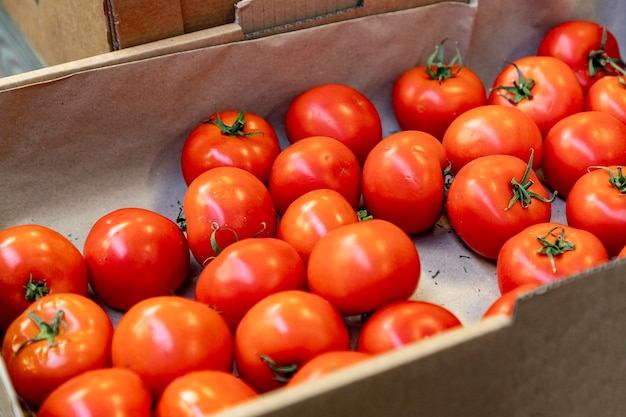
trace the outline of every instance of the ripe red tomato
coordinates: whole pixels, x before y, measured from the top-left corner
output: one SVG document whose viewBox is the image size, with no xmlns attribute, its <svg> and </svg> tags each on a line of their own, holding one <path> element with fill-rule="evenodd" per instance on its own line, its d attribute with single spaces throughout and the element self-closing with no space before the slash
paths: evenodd
<svg viewBox="0 0 626 417">
<path fill-rule="evenodd" d="M 450 169 L 453 174 L 457 173 L 459 169 L 477 157 L 496 154 L 512 155 L 524 160 L 528 159 L 530 149 L 534 149 L 533 169 L 537 171 L 541 162 L 543 151 L 543 138 L 537 125 L 526 113 L 515 107 L 496 105 L 486 105 L 473 108 L 456 118 L 450 125 L 443 137 L 442 143 L 447 157 L 450 163 Z"/>
<path fill-rule="evenodd" d="M 509 239 L 502 247 L 497 259 L 497 277 L 500 290 L 503 294 L 525 284 L 535 283 L 541 285 L 555 281 L 598 265 L 608 261 L 609 257 L 604 247 L 598 238 L 589 232 L 559 223 L 546 222 L 531 225 Z"/>
<path fill-rule="evenodd" d="M 457 49 L 457 54 L 448 64 L 444 60 L 444 40 L 428 58 L 426 65 L 416 67 L 406 71 L 395 81 L 392 93 L 392 106 L 395 117 L 402 130 L 416 130 L 428 133 L 441 140 L 449 124 L 457 117 L 472 108 L 486 104 L 487 99 L 485 87 L 479 77 L 470 69 L 463 66 L 460 54 Z"/>
<path fill-rule="evenodd" d="M 232 345 L 232 335 L 226 323 L 217 311 L 206 305 L 180 296 L 158 296 L 143 300 L 132 306 L 121 318 L 114 332 L 112 343 L 112 362 L 114 366 L 127 368 L 138 373 L 156 398 L 171 381 L 187 372 L 195 370 L 210 369 L 231 372 L 233 360 Z"/>
<path fill-rule="evenodd" d="M 299 197 L 290 204 L 282 215 L 278 225 L 276 237 L 285 241 L 294 247 L 306 265 L 309 259 L 312 249 L 319 239 L 330 231 L 344 225 L 359 222 L 359 216 L 351 205 L 339 192 L 329 189 L 316 189 L 308 192 Z"/>
<path fill-rule="evenodd" d="M 364 94 L 351 86 L 340 84 L 325 84 L 310 88 L 298 96 L 290 103 L 285 116 L 285 132 L 288 140 L 292 143 L 311 136 L 328 136 L 336 139 L 345 144 L 355 155 L 362 165 L 370 150 L 382 139 L 382 123 L 376 107 Z"/>
<path fill-rule="evenodd" d="M 276 212 L 270 193 L 263 183 L 251 173 L 237 167 L 218 167 L 205 172 L 199 176 L 189 185 L 184 198 L 184 210 L 188 243 L 194 258 L 202 265 L 211 260 L 227 246 L 235 241 L 253 237 L 275 237 L 277 223 Z"/>
<path fill-rule="evenodd" d="M 568 225 L 591 232 L 602 242 L 610 256 L 616 256 L 626 244 L 626 178 L 623 171 L 626 167 L 620 166 L 611 166 L 607 167 L 595 167 L 580 177 L 570 190 L 566 203 L 566 216 Z"/>
<path fill-rule="evenodd" d="M 111 363 L 110 355 L 113 332 L 112 322 L 100 305 L 85 296 L 72 293 L 57 293 L 47 295 L 35 301 L 10 324 L 3 338 L 2 351 L 8 374 L 17 393 L 29 404 L 36 407 L 56 388 L 69 379 L 86 371 L 109 367 Z"/>
<path fill-rule="evenodd" d="M 346 326 L 341 317 L 332 305 L 322 297 L 305 291 L 283 291 L 268 296 L 253 306 L 242 319 L 235 333 L 235 364 L 240 377 L 259 392 L 266 392 L 283 386 L 292 374 L 300 367 L 316 356 L 324 352 L 350 349 L 350 337 Z"/>
<path fill-rule="evenodd" d="M 595 81 L 586 93 L 585 110 L 592 111 L 601 111 L 610 114 L 618 119 L 623 123 L 626 123 L 626 85 L 622 84 L 623 80 L 618 76 L 605 76 Z"/>
<path fill-rule="evenodd" d="M 225 111 L 213 114 L 192 130 L 186 140 L 181 153 L 181 160 L 182 174 L 188 186 L 200 173 L 213 168 L 223 166 L 234 166 L 250 172 L 263 182 L 267 184 L 272 163 L 280 151 L 279 141 L 274 129 L 264 118 L 249 112 Z"/>
<path fill-rule="evenodd" d="M 477 158 L 460 169 L 449 187 L 447 198 L 447 212 L 451 225 L 464 243 L 476 253 L 486 258 L 495 260 L 503 244 L 511 237 L 532 224 L 549 221 L 551 217 L 551 199 L 532 168 L 532 161 L 526 162 L 514 156 L 508 155 L 489 155 Z"/>
<path fill-rule="evenodd" d="M 298 289 L 306 291 L 306 271 L 304 262 L 295 249 L 288 242 L 275 238 L 256 238 L 241 240 L 230 245 L 204 268 L 199 275 L 195 289 L 195 300 L 210 305 L 216 309 L 227 323 L 233 333 L 244 314 L 255 304 L 266 296 L 275 292 Z"/>
<path fill-rule="evenodd" d="M 424 132 L 412 130 L 398 132 L 387 137 L 372 149 L 363 166 L 362 181 L 363 200 L 365 207 L 372 216 L 395 224 L 408 234 L 420 233 L 433 227 L 442 214 L 444 199 L 444 178 L 438 157 L 429 151 L 435 146 L 442 148 L 441 143 L 433 136 Z"/>
<path fill-rule="evenodd" d="M 77 416 L 81 415 L 93 417 L 151 417 L 153 398 L 146 385 L 137 374 L 129 370 L 121 368 L 105 368 L 96 370 L 87 371 L 76 376 L 67 381 L 54 390 L 43 402 L 37 412 L 37 417 Z"/>
<path fill-rule="evenodd" d="M 167 386 L 158 400 L 155 409 L 155 417 L 198 417 L 210 415 L 258 397 L 258 393 L 243 381 L 230 373 L 212 370 L 205 370 L 201 371 L 191 371 L 177 378 Z"/>
<path fill-rule="evenodd" d="M 286 384 L 289 387 L 308 382 L 313 381 L 366 360 L 372 357 L 370 354 L 365 352 L 360 352 L 348 350 L 342 351 L 331 351 L 320 354 L 311 359 L 295 372 Z"/>
<path fill-rule="evenodd" d="M 385 220 L 374 219 L 343 226 L 332 231 L 321 238 L 313 248 L 308 265 L 308 284 L 310 291 L 327 299 L 339 312 L 342 316 L 352 316 L 371 312 L 390 302 L 409 298 L 415 291 L 419 283 L 421 268 L 417 249 L 411 238 L 397 226 Z"/>
<path fill-rule="evenodd" d="M 359 203 L 361 195 L 361 167 L 355 155 L 347 146 L 335 139 L 325 136 L 312 136 L 298 141 L 285 148 L 277 157 L 270 172 L 269 189 L 277 212 L 282 214 L 294 200 L 307 192 L 317 189 L 330 189 L 340 192 L 355 210 Z"/>
<path fill-rule="evenodd" d="M 366 320 L 362 327 L 357 340 L 356 350 L 373 354 L 383 353 L 410 345 L 450 329 L 462 326 L 461 322 L 452 312 L 441 306 L 427 302 L 414 300 L 405 300 L 388 304 L 377 310 Z"/>
<path fill-rule="evenodd" d="M 493 302 L 483 314 L 482 319 L 498 315 L 503 315 L 512 316 L 514 311 L 517 300 L 519 297 L 541 286 L 539 283 L 527 283 L 519 286 L 501 295 Z"/>
<path fill-rule="evenodd" d="M 592 166 L 626 165 L 626 125 L 614 117 L 607 113 L 596 111 L 586 111 L 569 116 L 561 120 L 551 129 L 544 142 L 544 156 L 542 162 L 542 168 L 545 183 L 562 196 L 566 197 L 574 183 Z"/>
<path fill-rule="evenodd" d="M 175 222 L 162 215 L 150 210 L 139 208 L 121 208 L 104 215 L 94 223 L 85 240 L 83 251 L 89 274 L 89 281 L 96 296 L 105 304 L 118 310 L 126 310 L 139 301 L 154 296 L 171 294 L 179 288 L 187 277 L 190 266 L 189 248 L 184 234 Z"/>
<path fill-rule="evenodd" d="M 7 228 L 0 231 L 0 331 L 6 330 L 10 323 L 34 301 L 46 294 L 70 292 L 86 296 L 88 291 L 88 278 L 85 260 L 79 250 L 63 235 L 45 226 L 33 224 L 27 224 Z"/>
<path fill-rule="evenodd" d="M 583 110 L 584 106 L 584 93 L 572 69 L 562 61 L 550 56 L 528 56 L 514 61 L 503 69 L 496 77 L 488 97 L 488 104 L 496 104 L 516 107 L 530 116 L 536 123 L 544 137 L 555 123 L 565 117 Z"/>
<path fill-rule="evenodd" d="M 549 56 L 557 58 L 566 63 L 574 72 L 584 91 L 588 91 L 591 85 L 602 77 L 611 74 L 615 74 L 615 66 L 619 66 L 620 56 L 618 43 L 614 35 L 603 26 L 593 21 L 581 20 L 574 20 L 564 22 L 555 26 L 543 36 L 536 55 Z"/>
</svg>

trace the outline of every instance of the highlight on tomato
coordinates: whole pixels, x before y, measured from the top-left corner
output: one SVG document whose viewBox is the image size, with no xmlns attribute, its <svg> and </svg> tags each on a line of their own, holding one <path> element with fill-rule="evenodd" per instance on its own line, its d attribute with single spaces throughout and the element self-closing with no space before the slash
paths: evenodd
<svg viewBox="0 0 626 417">
<path fill-rule="evenodd" d="M 482 319 L 498 315 L 512 316 L 516 306 L 517 300 L 522 296 L 542 286 L 540 283 L 532 283 L 524 284 L 502 294 L 491 304 L 483 314 Z"/>
<path fill-rule="evenodd" d="M 350 350 L 332 351 L 319 354 L 299 368 L 291 377 L 286 384 L 287 387 L 291 387 L 316 380 L 328 375 L 347 368 L 351 366 L 362 362 L 372 357 L 369 353 Z"/>
</svg>

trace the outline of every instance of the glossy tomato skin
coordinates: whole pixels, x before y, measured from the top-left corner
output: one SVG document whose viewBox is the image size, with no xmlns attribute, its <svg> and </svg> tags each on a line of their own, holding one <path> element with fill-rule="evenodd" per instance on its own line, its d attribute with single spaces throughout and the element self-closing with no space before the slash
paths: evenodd
<svg viewBox="0 0 626 417">
<path fill-rule="evenodd" d="M 311 136 L 327 136 L 335 138 L 346 145 L 355 155 L 362 164 L 368 153 L 382 138 L 382 123 L 376 107 L 365 95 L 353 87 L 342 84 L 323 84 L 311 88 L 297 96 L 290 104 L 285 115 L 285 132 L 288 140 L 292 143 Z"/>
<path fill-rule="evenodd" d="M 26 224 L 6 228 L 0 231 L 0 330 L 6 330 L 10 323 L 34 301 L 41 295 L 65 292 L 71 292 L 86 296 L 88 289 L 88 279 L 86 263 L 81 253 L 67 238 L 56 231 L 45 226 L 34 224 Z M 29 285 L 41 288 L 33 293 L 27 292 Z"/>
<path fill-rule="evenodd" d="M 129 370 L 121 368 L 105 368 L 85 372 L 74 377 L 58 387 L 44 400 L 37 412 L 38 417 L 76 416 L 103 417 L 151 417 L 153 400 L 152 396 L 142 379 L 135 373 Z"/>
<path fill-rule="evenodd" d="M 540 287 L 542 285 L 538 283 L 527 283 L 519 286 L 499 296 L 487 309 L 483 314 L 482 318 L 484 319 L 492 316 L 501 315 L 512 316 L 514 311 L 516 302 L 519 297 Z"/>
<path fill-rule="evenodd" d="M 442 143 L 447 157 L 450 162 L 451 173 L 455 174 L 465 165 L 477 157 L 496 154 L 512 155 L 524 160 L 529 159 L 530 149 L 534 149 L 533 169 L 537 170 L 540 166 L 543 152 L 543 138 L 537 125 L 527 114 L 515 107 L 496 105 L 486 105 L 473 108 L 456 118 L 450 125 L 443 137 Z"/>
<path fill-rule="evenodd" d="M 288 242 L 275 238 L 257 238 L 241 240 L 230 245 L 202 270 L 197 281 L 195 291 L 195 300 L 212 306 L 219 312 L 230 328 L 234 332 L 238 323 L 247 311 L 257 302 L 266 296 L 276 292 L 290 290 L 306 290 L 306 271 L 304 262 L 295 249 Z"/>
<path fill-rule="evenodd" d="M 225 321 L 216 310 L 204 304 L 179 296 L 159 296 L 142 300 L 130 308 L 121 318 L 115 330 L 112 342 L 112 362 L 114 366 L 127 368 L 139 374 L 146 384 L 153 396 L 158 397 L 166 386 L 176 378 L 189 371 L 205 369 L 219 370 L 229 372 L 233 369 L 232 335 Z"/>
<path fill-rule="evenodd" d="M 210 115 L 207 119 L 193 129 L 187 138 L 181 152 L 181 161 L 182 173 L 187 186 L 200 174 L 206 170 L 221 166 L 234 166 L 250 172 L 263 182 L 267 184 L 272 163 L 281 150 L 275 129 L 262 117 L 252 113 L 227 110 Z M 219 121 L 234 131 L 232 133 L 227 129 L 220 128 Z"/>
<path fill-rule="evenodd" d="M 325 136 L 312 136 L 298 141 L 285 148 L 276 159 L 271 169 L 269 184 L 269 190 L 278 213 L 282 214 L 295 199 L 307 192 L 317 189 L 331 189 L 339 192 L 356 210 L 361 196 L 361 167 L 354 153 L 344 144 L 333 138 Z"/>
<path fill-rule="evenodd" d="M 258 393 L 242 380 L 230 373 L 212 370 L 190 371 L 177 378 L 168 385 L 159 398 L 155 408 L 155 417 L 201 417 L 210 415 L 258 397 Z"/>
<path fill-rule="evenodd" d="M 528 190 L 540 196 L 548 202 L 532 197 L 525 208 L 518 199 L 508 208 L 514 195 L 512 180 L 522 182 L 528 163 L 512 155 L 490 155 L 477 158 L 461 168 L 454 178 L 448 191 L 446 210 L 452 227 L 469 248 L 478 254 L 488 259 L 495 260 L 503 244 L 511 237 L 532 224 L 550 221 L 552 208 L 550 197 L 534 171 L 530 170 L 528 179 L 533 182 Z"/>
<path fill-rule="evenodd" d="M 290 204 L 282 215 L 277 228 L 276 237 L 287 242 L 296 249 L 306 266 L 315 243 L 328 232 L 344 225 L 355 223 L 359 221 L 359 216 L 349 202 L 338 192 L 331 189 L 317 189 L 308 192 L 299 197 Z"/>
<path fill-rule="evenodd" d="M 396 225 L 409 235 L 423 232 L 433 227 L 442 214 L 444 199 L 444 180 L 439 158 L 429 152 L 432 144 L 421 146 L 426 141 L 436 142 L 438 147 L 441 143 L 433 136 L 424 132 L 412 130 L 398 132 L 387 137 L 372 149 L 363 166 L 362 189 L 364 205 L 370 214 L 376 218 L 386 220 Z"/>
<path fill-rule="evenodd" d="M 316 356 L 301 367 L 289 380 L 285 385 L 291 387 L 296 385 L 313 381 L 355 364 L 360 363 L 372 357 L 369 353 L 348 350 L 342 351 L 332 351 L 323 353 Z"/>
<path fill-rule="evenodd" d="M 291 372 L 278 372 L 278 376 L 288 379 L 291 373 L 319 354 L 330 351 L 350 350 L 350 337 L 346 326 L 336 309 L 324 298 L 306 291 L 283 291 L 268 296 L 253 306 L 242 319 L 235 333 L 235 364 L 240 377 L 260 393 L 271 391 L 284 385 L 286 381 L 279 381 L 268 364 L 270 360 L 278 366 L 294 366 Z"/>
<path fill-rule="evenodd" d="M 156 212 L 141 208 L 121 208 L 104 215 L 93 224 L 85 240 L 83 251 L 89 272 L 89 281 L 96 296 L 105 304 L 118 310 L 126 310 L 139 301 L 153 296 L 168 295 L 176 291 L 186 279 L 190 268 L 190 257 L 189 248 L 185 235 L 175 222 Z"/>
<path fill-rule="evenodd" d="M 594 168 L 580 177 L 573 186 L 568 195 L 566 203 L 566 214 L 567 222 L 570 226 L 589 231 L 601 240 L 610 256 L 616 256 L 626 244 L 626 192 L 624 176 L 626 172 L 626 166 L 611 166 L 602 168 Z M 617 186 L 611 183 L 612 176 L 616 180 Z"/>
<path fill-rule="evenodd" d="M 526 284 L 547 284 L 609 261 L 609 256 L 600 240 L 589 232 L 559 223 L 546 222 L 532 225 L 510 238 L 503 246 L 498 256 L 496 265 L 498 284 L 502 294 Z M 561 233 L 565 242 L 573 248 L 553 256 L 554 266 L 545 251 L 542 239 L 551 244 L 561 245 L 563 240 L 556 242 Z"/>
<path fill-rule="evenodd" d="M 544 154 L 542 165 L 545 183 L 562 196 L 566 197 L 574 183 L 592 166 L 626 165 L 626 124 L 607 113 L 596 111 L 586 111 L 569 116 L 560 121 L 551 129 L 544 142 Z"/>
<path fill-rule="evenodd" d="M 626 258 L 626 246 L 624 246 L 624 248 L 618 253 L 617 258 Z"/>
<path fill-rule="evenodd" d="M 238 240 L 254 237 L 275 237 L 277 221 L 276 211 L 269 191 L 261 181 L 249 172 L 235 167 L 218 167 L 202 173 L 189 186 L 184 197 L 184 210 L 188 243 L 195 260 L 202 265 L 209 261 L 228 245 Z M 216 248 L 212 243 L 213 236 L 217 244 Z"/>
<path fill-rule="evenodd" d="M 454 76 L 442 80 L 434 79 L 428 74 L 426 65 L 407 70 L 395 81 L 392 93 L 392 106 L 395 117 L 402 130 L 414 130 L 426 132 L 441 140 L 449 124 L 457 117 L 472 108 L 486 104 L 487 97 L 485 88 L 481 80 L 473 71 L 466 67 L 462 67 Z M 457 71 L 456 67 L 451 71 Z"/>
<path fill-rule="evenodd" d="M 329 300 L 342 316 L 352 316 L 371 312 L 390 302 L 409 298 L 415 291 L 419 283 L 421 267 L 418 251 L 412 239 L 401 229 L 389 221 L 378 219 L 374 219 L 343 226 L 330 232 L 319 240 L 312 250 L 308 266 L 308 285 L 310 291 Z"/>
<path fill-rule="evenodd" d="M 584 93 L 572 69 L 559 59 L 549 56 L 528 56 L 519 59 L 504 68 L 495 78 L 488 99 L 488 104 L 514 106 L 526 113 L 534 120 L 544 137 L 555 123 L 565 117 L 583 110 L 584 106 Z M 534 80 L 534 85 L 529 89 L 533 98 L 524 98 L 515 104 L 509 100 L 514 96 L 498 87 L 512 87 L 515 82 L 520 84 L 520 77 L 515 66 L 519 69 L 525 80 Z"/>
<path fill-rule="evenodd" d="M 47 295 L 34 302 L 10 324 L 3 338 L 2 352 L 8 373 L 16 391 L 28 404 L 36 407 L 57 387 L 69 379 L 86 371 L 109 367 L 111 363 L 111 344 L 113 333 L 113 325 L 107 314 L 100 305 L 85 296 L 72 293 L 56 293 Z M 51 346 L 46 339 L 31 340 L 42 332 L 34 317 L 38 317 L 56 330 L 51 333 Z"/>
<path fill-rule="evenodd" d="M 460 320 L 451 312 L 445 308 L 438 305 L 422 301 L 412 300 L 405 300 L 388 304 L 374 312 L 364 323 L 357 340 L 356 351 L 374 354 L 387 352 L 413 344 L 447 330 L 462 326 Z"/>
<path fill-rule="evenodd" d="M 589 56 L 592 51 L 598 51 L 602 49 L 603 26 L 595 22 L 584 20 L 570 20 L 555 26 L 545 34 L 540 43 L 536 55 L 545 56 L 551 56 L 559 59 L 566 63 L 574 72 L 585 93 L 599 79 L 612 73 L 611 71 L 599 70 L 594 77 L 590 74 L 589 65 Z M 604 51 L 609 58 L 620 59 L 620 54 L 618 42 L 612 32 L 607 30 Z"/>
<path fill-rule="evenodd" d="M 626 87 L 621 84 L 619 76 L 604 76 L 598 80 L 591 86 L 587 92 L 585 102 L 585 110 L 590 111 L 601 111 L 610 114 L 618 119 L 623 123 L 626 123 Z"/>
</svg>

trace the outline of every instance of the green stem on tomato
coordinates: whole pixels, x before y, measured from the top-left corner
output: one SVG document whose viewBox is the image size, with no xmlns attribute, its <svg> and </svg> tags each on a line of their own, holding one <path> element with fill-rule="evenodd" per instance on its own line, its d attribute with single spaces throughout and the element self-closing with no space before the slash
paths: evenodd
<svg viewBox="0 0 626 417">
<path fill-rule="evenodd" d="M 575 249 L 575 245 L 573 242 L 565 240 L 565 229 L 560 226 L 556 226 L 547 232 L 545 235 L 536 237 L 543 246 L 536 252 L 548 256 L 553 273 L 556 273 L 556 266 L 554 257 Z M 557 229 L 561 230 L 558 236 L 554 233 Z M 554 238 L 554 242 L 549 240 L 550 237 Z"/>
<path fill-rule="evenodd" d="M 245 113 L 241 110 L 232 125 L 228 125 L 223 122 L 219 113 L 217 113 L 217 118 L 210 118 L 202 122 L 205 123 L 209 123 L 217 126 L 220 130 L 223 135 L 235 137 L 241 136 L 245 137 L 254 135 L 260 131 L 247 132 L 243 132 L 246 126 Z"/>
<path fill-rule="evenodd" d="M 609 182 L 612 186 L 618 190 L 621 196 L 626 196 L 626 178 L 622 171 L 622 167 L 620 166 L 617 167 L 617 175 L 608 167 L 604 166 L 590 166 L 589 169 L 602 169 L 608 172 L 610 177 Z"/>
<path fill-rule="evenodd" d="M 17 355 L 22 349 L 28 345 L 37 341 L 46 340 L 49 347 L 57 345 L 53 338 L 60 334 L 62 326 L 67 328 L 67 324 L 61 319 L 64 313 L 63 310 L 59 310 L 55 315 L 52 321 L 48 323 L 32 311 L 26 312 L 27 316 L 35 322 L 39 328 L 40 332 L 32 338 L 25 340 L 14 353 L 13 356 Z"/>
<path fill-rule="evenodd" d="M 500 95 L 506 98 L 510 103 L 516 104 L 525 99 L 529 100 L 533 98 L 532 92 L 535 82 L 533 78 L 526 79 L 517 65 L 513 62 L 510 63 L 515 67 L 518 76 L 518 80 L 514 80 L 512 86 L 497 86 L 492 89 L 495 90 L 500 90 L 505 92 L 500 94 Z"/>
<path fill-rule="evenodd" d="M 274 379 L 281 383 L 286 383 L 300 367 L 296 364 L 284 365 L 279 365 L 271 358 L 266 355 L 260 354 L 260 358 L 270 369 L 274 375 Z"/>
<path fill-rule="evenodd" d="M 445 38 L 440 44 L 435 47 L 435 51 L 428 57 L 426 64 L 426 69 L 427 73 L 431 79 L 436 80 L 440 83 L 446 79 L 454 77 L 463 69 L 462 57 L 457 45 L 456 49 L 457 53 L 449 63 L 446 63 L 444 59 L 444 44 L 446 40 Z"/>
<path fill-rule="evenodd" d="M 621 59 L 612 57 L 607 54 L 605 50 L 607 35 L 607 30 L 605 26 L 603 26 L 602 38 L 600 47 L 599 49 L 590 51 L 588 58 L 588 68 L 590 77 L 594 77 L 598 71 L 604 71 L 608 73 L 615 72 L 617 74 L 620 84 L 626 87 L 626 72 L 624 68 L 624 63 Z"/>
<path fill-rule="evenodd" d="M 32 302 L 40 298 L 49 293 L 50 289 L 47 286 L 45 281 L 37 281 L 33 279 L 33 276 L 31 272 L 29 279 L 29 282 L 24 286 L 25 290 L 25 299 L 30 302 Z"/>
<path fill-rule="evenodd" d="M 528 189 L 535 183 L 530 178 L 530 174 L 532 171 L 532 166 L 534 154 L 534 149 L 531 147 L 531 153 L 526 170 L 522 178 L 519 182 L 514 178 L 511 180 L 511 184 L 513 192 L 513 195 L 508 205 L 505 209 L 506 210 L 510 209 L 518 200 L 523 208 L 527 208 L 532 203 L 532 199 L 535 198 L 543 202 L 547 202 L 551 203 L 555 200 L 557 193 L 555 191 L 551 198 L 548 199 Z"/>
</svg>

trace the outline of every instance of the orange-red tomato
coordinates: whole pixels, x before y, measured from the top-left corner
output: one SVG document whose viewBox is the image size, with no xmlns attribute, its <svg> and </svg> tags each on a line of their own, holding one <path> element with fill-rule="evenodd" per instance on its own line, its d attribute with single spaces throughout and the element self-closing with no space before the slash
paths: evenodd
<svg viewBox="0 0 626 417">
<path fill-rule="evenodd" d="M 332 351 L 319 354 L 305 364 L 293 374 L 286 384 L 289 387 L 319 379 L 327 375 L 361 362 L 372 357 L 369 353 L 349 350 L 343 351 Z"/>
<path fill-rule="evenodd" d="M 483 314 L 483 318 L 485 318 L 497 315 L 504 315 L 511 316 L 513 313 L 517 299 L 522 295 L 527 293 L 541 286 L 539 283 L 528 283 L 515 288 L 499 296 L 487 309 Z"/>
<path fill-rule="evenodd" d="M 590 111 L 601 111 L 610 114 L 620 120 L 621 122 L 626 123 L 626 87 L 617 75 L 603 77 L 596 81 L 589 89 L 586 95 L 585 104 L 585 110 Z"/>
</svg>

